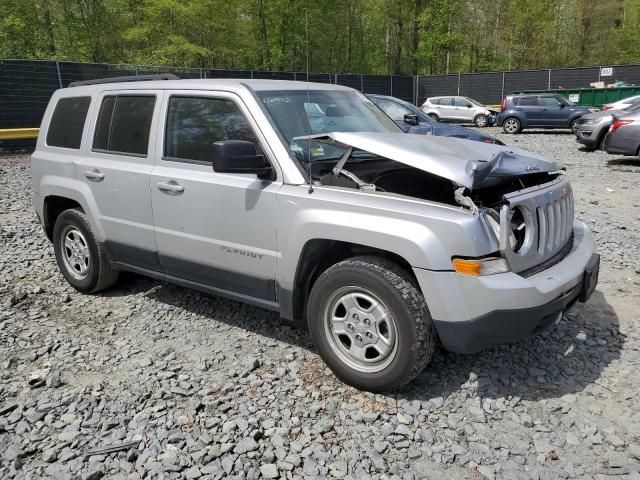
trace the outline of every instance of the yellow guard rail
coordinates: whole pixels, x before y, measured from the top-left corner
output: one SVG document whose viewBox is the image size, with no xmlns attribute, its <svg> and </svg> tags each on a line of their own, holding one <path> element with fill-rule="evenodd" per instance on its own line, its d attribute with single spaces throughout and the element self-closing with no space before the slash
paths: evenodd
<svg viewBox="0 0 640 480">
<path fill-rule="evenodd" d="M 32 139 L 38 138 L 39 128 L 17 128 L 13 129 L 0 129 L 0 140 L 9 140 Z"/>
</svg>

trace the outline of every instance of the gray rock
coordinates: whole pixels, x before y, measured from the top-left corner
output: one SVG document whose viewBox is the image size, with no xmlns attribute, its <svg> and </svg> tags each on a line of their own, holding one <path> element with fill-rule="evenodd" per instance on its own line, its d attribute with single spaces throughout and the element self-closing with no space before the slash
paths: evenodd
<svg viewBox="0 0 640 480">
<path fill-rule="evenodd" d="M 320 420 L 316 423 L 316 429 L 319 433 L 323 434 L 328 432 L 332 430 L 334 425 L 334 421 L 328 418 L 325 418 Z"/>
<path fill-rule="evenodd" d="M 270 479 L 274 479 L 279 477 L 279 474 L 278 469 L 276 465 L 271 463 L 269 463 L 260 466 L 260 472 L 263 478 Z"/>
<path fill-rule="evenodd" d="M 251 437 L 247 437 L 238 442 L 235 447 L 234 452 L 238 454 L 242 454 L 253 451 L 257 450 L 259 447 L 258 443 Z"/>
</svg>

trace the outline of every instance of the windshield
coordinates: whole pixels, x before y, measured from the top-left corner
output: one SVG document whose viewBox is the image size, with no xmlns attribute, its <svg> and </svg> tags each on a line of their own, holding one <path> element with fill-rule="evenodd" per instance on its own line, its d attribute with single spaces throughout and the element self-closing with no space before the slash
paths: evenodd
<svg viewBox="0 0 640 480">
<path fill-rule="evenodd" d="M 473 99 L 467 97 L 463 97 L 471 103 L 477 106 L 483 107 L 484 105 Z"/>
<path fill-rule="evenodd" d="M 305 140 L 294 140 L 294 138 L 309 135 L 337 132 L 391 132 L 402 133 L 401 129 L 367 98 L 357 92 L 325 90 L 297 90 L 279 91 L 260 91 L 256 92 L 274 122 L 275 126 L 285 139 L 292 151 L 301 162 L 337 160 L 344 154 L 345 150 L 338 147 Z"/>
<path fill-rule="evenodd" d="M 569 106 L 575 106 L 575 103 L 570 100 L 566 97 L 561 95 L 557 95 L 556 98 L 560 103 L 564 103 Z"/>
</svg>

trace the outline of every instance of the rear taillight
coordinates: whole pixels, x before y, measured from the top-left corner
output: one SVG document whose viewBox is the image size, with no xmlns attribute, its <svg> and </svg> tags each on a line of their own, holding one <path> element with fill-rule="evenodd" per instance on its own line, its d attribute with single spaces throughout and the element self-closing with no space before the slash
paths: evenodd
<svg viewBox="0 0 640 480">
<path fill-rule="evenodd" d="M 602 106 L 602 111 L 606 111 L 612 109 L 613 107 L 613 106 L 609 104 L 606 104 Z"/>
<path fill-rule="evenodd" d="M 631 120 L 615 120 L 612 124 L 610 128 L 609 133 L 613 133 L 619 128 L 625 125 L 627 125 L 633 123 L 633 121 Z"/>
<path fill-rule="evenodd" d="M 501 107 L 500 105 L 501 111 L 504 111 L 506 108 L 506 97 L 504 97 L 501 103 Z"/>
</svg>

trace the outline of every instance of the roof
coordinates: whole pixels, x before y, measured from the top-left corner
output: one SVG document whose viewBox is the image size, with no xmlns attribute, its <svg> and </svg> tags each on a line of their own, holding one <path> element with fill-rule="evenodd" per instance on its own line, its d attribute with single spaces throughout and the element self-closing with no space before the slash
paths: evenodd
<svg viewBox="0 0 640 480">
<path fill-rule="evenodd" d="M 121 89 L 126 90 L 144 89 L 165 90 L 174 89 L 213 90 L 217 89 L 232 90 L 248 87 L 255 91 L 300 90 L 335 90 L 352 91 L 353 89 L 340 85 L 299 81 L 254 79 L 180 79 L 178 80 L 151 80 L 136 82 L 103 83 L 92 85 L 85 85 L 70 87 L 66 90 L 77 92 L 88 90 L 92 91 L 115 90 Z"/>
</svg>

